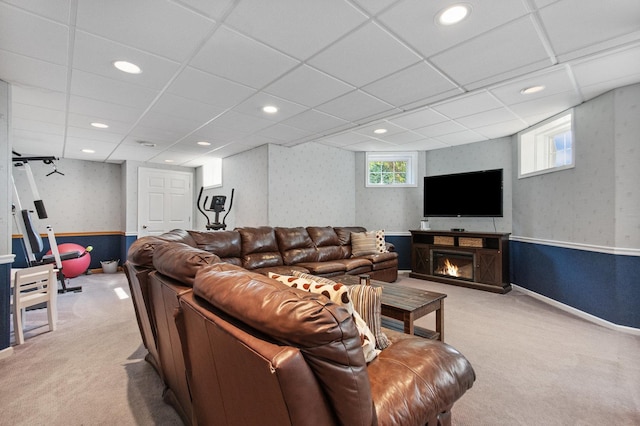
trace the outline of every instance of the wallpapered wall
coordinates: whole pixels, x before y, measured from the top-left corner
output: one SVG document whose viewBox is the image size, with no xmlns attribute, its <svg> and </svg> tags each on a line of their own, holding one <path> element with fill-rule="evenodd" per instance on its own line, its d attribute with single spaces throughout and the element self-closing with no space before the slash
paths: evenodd
<svg viewBox="0 0 640 426">
<path fill-rule="evenodd" d="M 0 80 L 0 188 L 11 188 L 11 152 L 8 140 L 9 140 L 8 120 L 10 108 L 10 87 L 8 83 Z M 12 192 L 11 190 L 1 190 L 0 195 L 0 256 L 11 253 L 11 239 L 12 219 L 9 214 L 4 213 L 10 211 Z"/>
<path fill-rule="evenodd" d="M 575 168 L 522 179 L 514 178 L 514 235 L 533 238 L 610 247 L 640 248 L 640 192 L 637 184 L 640 180 L 640 150 L 638 146 L 640 85 L 635 85 L 607 93 L 575 108 L 575 143 L 576 163 Z M 514 165 L 518 161 L 514 153 Z M 514 136 L 514 145 L 518 142 Z"/>
<path fill-rule="evenodd" d="M 275 226 L 310 226 L 341 225 L 348 226 L 355 223 L 354 153 L 319 144 L 309 143 L 289 148 L 280 146 L 270 146 L 269 177 L 269 223 Z"/>
<path fill-rule="evenodd" d="M 614 122 L 614 128 L 616 145 L 615 162 L 615 208 L 616 212 L 615 229 L 615 243 L 616 247 L 640 248 L 640 192 L 638 182 L 640 182 L 640 83 L 632 86 L 624 87 L 614 92 L 614 107 L 616 114 Z"/>
<path fill-rule="evenodd" d="M 244 226 L 292 226 L 350 224 L 354 222 L 354 185 L 353 154 L 335 148 L 309 143 L 290 148 L 274 145 L 265 145 L 243 153 L 224 159 L 222 187 L 206 190 L 205 195 L 226 195 L 228 208 L 231 189 L 235 189 L 233 207 L 226 221 L 228 229 Z M 202 214 L 198 214 L 198 226 L 203 230 L 206 220 Z"/>
<path fill-rule="evenodd" d="M 57 169 L 65 176 L 56 173 L 46 176 L 54 170 L 53 165 L 47 165 L 40 161 L 29 162 L 40 195 L 44 203 L 49 217 L 36 223 L 40 233 L 46 233 L 46 225 L 51 225 L 56 233 L 76 233 L 89 232 L 122 231 L 121 212 L 123 208 L 121 188 L 121 165 L 114 164 L 65 159 L 61 159 L 56 162 Z M 25 171 L 14 168 L 13 173 L 23 209 L 34 210 L 33 196 Z M 20 153 L 24 155 L 40 155 L 37 153 Z M 18 233 L 13 223 L 13 234 Z"/>
</svg>

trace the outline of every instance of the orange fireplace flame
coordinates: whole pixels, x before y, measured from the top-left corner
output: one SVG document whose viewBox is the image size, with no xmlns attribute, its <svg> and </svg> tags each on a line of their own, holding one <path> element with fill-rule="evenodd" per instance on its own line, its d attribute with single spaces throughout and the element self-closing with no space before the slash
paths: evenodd
<svg viewBox="0 0 640 426">
<path fill-rule="evenodd" d="M 459 272 L 458 267 L 449 261 L 449 259 L 445 259 L 443 267 L 443 272 L 444 274 L 452 276 L 457 277 L 459 276 Z"/>
</svg>

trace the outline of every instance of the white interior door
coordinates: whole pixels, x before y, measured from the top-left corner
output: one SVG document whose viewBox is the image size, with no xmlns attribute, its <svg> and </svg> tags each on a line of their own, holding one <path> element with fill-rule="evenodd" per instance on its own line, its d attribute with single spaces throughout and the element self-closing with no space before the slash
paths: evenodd
<svg viewBox="0 0 640 426">
<path fill-rule="evenodd" d="M 175 229 L 192 229 L 193 196 L 192 185 L 193 177 L 192 173 L 156 169 L 138 168 L 138 237 L 149 235 L 157 235 Z"/>
</svg>

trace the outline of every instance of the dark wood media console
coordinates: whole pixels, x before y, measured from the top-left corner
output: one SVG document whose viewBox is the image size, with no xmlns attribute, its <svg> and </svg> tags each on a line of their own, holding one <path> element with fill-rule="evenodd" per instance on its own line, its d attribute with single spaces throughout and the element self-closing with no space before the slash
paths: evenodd
<svg viewBox="0 0 640 426">
<path fill-rule="evenodd" d="M 429 280 L 499 293 L 506 293 L 511 290 L 509 268 L 509 233 L 482 233 L 472 232 L 411 230 L 411 277 Z"/>
</svg>

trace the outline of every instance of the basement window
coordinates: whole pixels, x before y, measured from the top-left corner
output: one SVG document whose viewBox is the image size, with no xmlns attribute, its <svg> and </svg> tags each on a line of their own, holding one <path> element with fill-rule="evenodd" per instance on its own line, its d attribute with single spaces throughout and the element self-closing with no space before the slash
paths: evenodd
<svg viewBox="0 0 640 426">
<path fill-rule="evenodd" d="M 570 111 L 559 116 L 546 120 L 531 128 L 518 134 L 519 178 L 527 177 L 571 168 L 575 167 L 575 150 L 573 132 L 573 113 Z"/>
<path fill-rule="evenodd" d="M 366 166 L 365 187 L 417 187 L 417 171 L 418 165 L 417 152 L 386 152 L 382 153 L 366 152 Z"/>
</svg>

